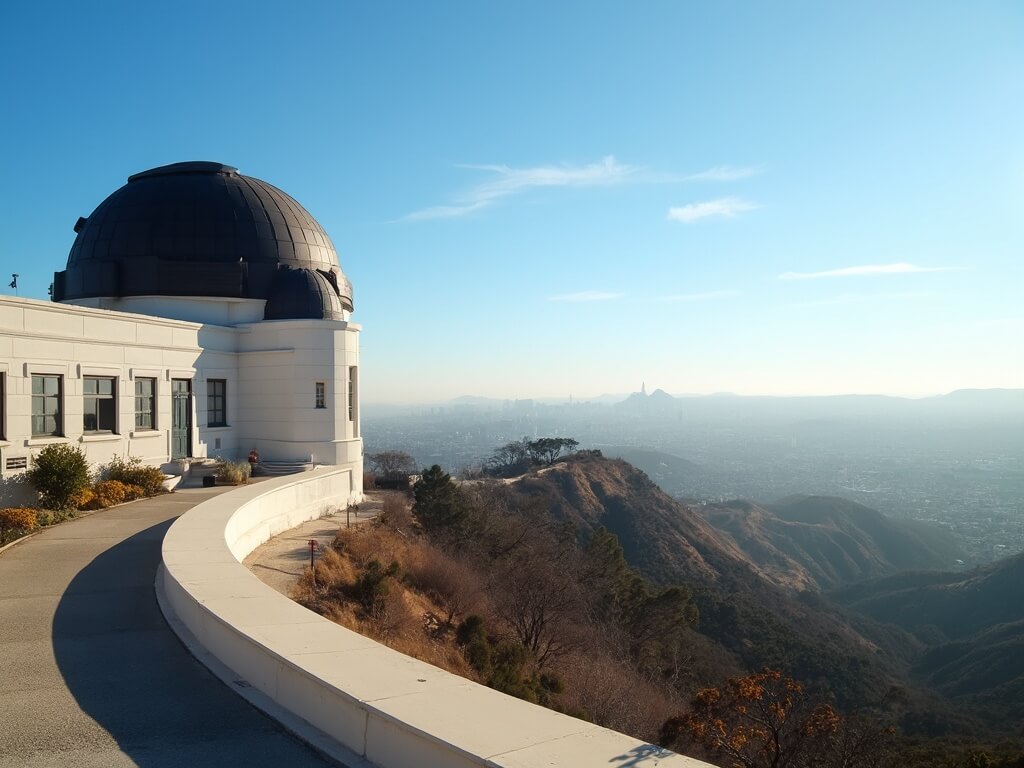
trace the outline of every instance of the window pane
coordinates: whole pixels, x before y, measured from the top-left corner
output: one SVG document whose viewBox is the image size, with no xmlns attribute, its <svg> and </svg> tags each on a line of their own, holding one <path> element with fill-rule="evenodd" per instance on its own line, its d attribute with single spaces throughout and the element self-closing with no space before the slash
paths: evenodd
<svg viewBox="0 0 1024 768">
<path fill-rule="evenodd" d="M 90 378 L 85 378 L 83 384 L 83 392 L 85 395 L 96 394 L 97 390 L 97 380 Z"/>
<path fill-rule="evenodd" d="M 106 395 L 113 395 L 113 379 L 106 378 L 108 379 L 101 379 L 97 380 L 98 390 L 99 394 Z"/>
<path fill-rule="evenodd" d="M 108 431 L 114 431 L 116 424 L 116 415 L 115 402 L 113 398 L 98 400 L 98 429 Z"/>
<path fill-rule="evenodd" d="M 42 377 L 36 376 L 32 376 L 32 394 L 43 394 L 43 384 Z"/>
<path fill-rule="evenodd" d="M 47 395 L 57 395 L 58 393 L 59 379 L 56 377 L 44 377 L 44 393 Z"/>
</svg>

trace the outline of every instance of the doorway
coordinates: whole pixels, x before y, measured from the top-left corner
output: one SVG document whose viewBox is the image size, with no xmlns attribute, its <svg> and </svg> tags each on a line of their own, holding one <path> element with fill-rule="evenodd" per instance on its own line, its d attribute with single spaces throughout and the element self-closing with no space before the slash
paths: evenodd
<svg viewBox="0 0 1024 768">
<path fill-rule="evenodd" d="M 172 379 L 171 393 L 172 397 L 171 455 L 171 460 L 186 458 L 191 455 L 191 429 L 192 425 L 191 414 L 191 379 Z"/>
</svg>

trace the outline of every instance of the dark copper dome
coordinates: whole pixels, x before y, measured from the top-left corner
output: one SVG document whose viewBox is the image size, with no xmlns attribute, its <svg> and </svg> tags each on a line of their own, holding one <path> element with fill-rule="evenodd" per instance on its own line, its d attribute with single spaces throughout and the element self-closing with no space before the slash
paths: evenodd
<svg viewBox="0 0 1024 768">
<path fill-rule="evenodd" d="M 74 228 L 77 233 L 65 270 L 55 274 L 53 297 L 56 301 L 88 298 L 156 295 L 270 299 L 280 267 L 317 271 L 334 276 L 329 282 L 347 308 L 351 308 L 351 287 L 342 272 L 334 246 L 321 225 L 293 198 L 266 182 L 239 174 L 233 167 L 210 162 L 186 162 L 159 167 L 130 176 L 128 183 L 106 198 L 87 219 L 80 219 Z"/>
</svg>

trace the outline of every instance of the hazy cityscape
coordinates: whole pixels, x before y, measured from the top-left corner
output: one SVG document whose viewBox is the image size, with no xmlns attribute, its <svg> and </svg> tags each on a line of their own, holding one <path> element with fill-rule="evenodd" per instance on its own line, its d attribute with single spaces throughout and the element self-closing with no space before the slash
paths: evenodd
<svg viewBox="0 0 1024 768">
<path fill-rule="evenodd" d="M 1021 391 L 994 391 L 990 393 L 967 392 L 926 400 L 873 397 L 815 398 L 662 397 L 662 393 L 602 398 L 596 402 L 503 401 L 466 397 L 435 406 L 366 406 L 364 417 L 367 453 L 388 448 L 407 450 L 424 466 L 436 463 L 454 472 L 480 465 L 498 445 L 527 436 L 572 436 L 585 447 L 632 459 L 672 496 L 691 501 L 718 501 L 740 498 L 767 504 L 790 495 L 817 494 L 845 497 L 894 517 L 923 521 L 947 528 L 960 541 L 967 567 L 1024 551 L 1024 462 L 1024 414 Z M 645 455 L 643 462 L 627 454 L 632 448 L 661 452 L 670 456 Z"/>
</svg>

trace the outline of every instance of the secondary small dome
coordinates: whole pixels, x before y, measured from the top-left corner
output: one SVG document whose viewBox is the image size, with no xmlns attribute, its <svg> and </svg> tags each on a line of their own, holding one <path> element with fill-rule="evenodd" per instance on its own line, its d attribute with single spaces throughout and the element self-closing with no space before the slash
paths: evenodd
<svg viewBox="0 0 1024 768">
<path fill-rule="evenodd" d="M 352 310 L 351 301 L 343 298 L 343 294 L 351 295 L 351 288 L 345 285 L 337 285 L 333 273 L 309 269 L 292 269 L 282 266 L 274 282 L 274 288 L 264 308 L 264 320 L 302 319 L 318 319 L 345 320 L 345 310 Z"/>
<path fill-rule="evenodd" d="M 270 299 L 280 266 L 331 273 L 340 299 L 350 308 L 352 304 L 351 286 L 343 274 L 333 244 L 321 225 L 294 199 L 269 183 L 239 174 L 236 168 L 212 162 L 186 162 L 163 166 L 132 175 L 128 183 L 106 198 L 88 218 L 80 219 L 74 228 L 77 233 L 65 270 L 55 274 L 53 296 L 56 301 L 89 298 L 158 295 Z"/>
</svg>

